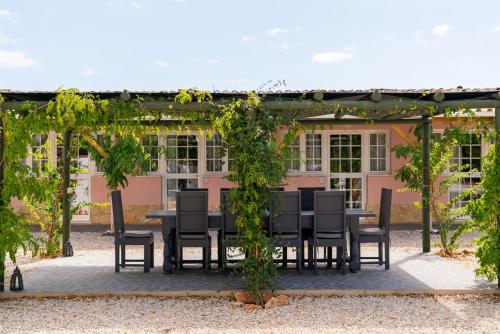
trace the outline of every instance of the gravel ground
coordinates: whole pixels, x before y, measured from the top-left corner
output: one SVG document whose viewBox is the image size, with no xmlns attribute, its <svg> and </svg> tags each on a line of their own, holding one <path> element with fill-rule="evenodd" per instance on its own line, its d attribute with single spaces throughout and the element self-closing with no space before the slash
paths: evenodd
<svg viewBox="0 0 500 334">
<path fill-rule="evenodd" d="M 248 313 L 240 309 L 231 309 L 226 299 L 208 299 L 194 298 L 180 299 L 158 298 L 108 298 L 86 299 L 32 299 L 0 301 L 0 307 L 3 319 L 0 323 L 1 333 L 200 333 L 304 333 L 308 332 L 337 333 L 500 333 L 500 299 L 492 297 L 355 297 L 333 298 L 293 298 L 288 306 L 270 310 Z"/>
</svg>

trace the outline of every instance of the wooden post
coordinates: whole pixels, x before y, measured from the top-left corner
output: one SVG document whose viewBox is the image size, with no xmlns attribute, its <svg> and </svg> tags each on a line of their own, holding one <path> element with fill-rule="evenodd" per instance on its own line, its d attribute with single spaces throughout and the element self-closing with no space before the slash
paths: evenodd
<svg viewBox="0 0 500 334">
<path fill-rule="evenodd" d="M 496 156 L 495 160 L 497 164 L 500 163 L 500 107 L 496 107 L 495 110 L 495 129 L 496 131 L 495 136 L 495 140 Z M 500 290 L 500 263 L 497 263 L 497 286 Z M 497 215 L 497 219 L 496 226 L 497 230 L 500 229 L 500 220 L 498 219 L 499 215 Z M 500 92 L 499 95 L 500 97 Z"/>
<path fill-rule="evenodd" d="M 62 237 L 62 247 L 64 251 L 66 244 L 70 238 L 70 222 L 71 218 L 70 209 L 70 200 L 68 190 L 70 186 L 70 166 L 71 162 L 70 158 L 71 138 L 71 131 L 69 130 L 64 133 L 63 140 L 63 183 L 62 204 L 63 208 Z"/>
<path fill-rule="evenodd" d="M 3 209 L 4 205 L 3 200 L 4 174 L 4 150 L 5 146 L 4 137 L 4 131 L 3 116 L 0 119 L 0 209 L 4 210 Z M 5 261 L 6 255 L 3 249 L 0 252 L 0 292 L 4 292 L 5 272 Z M 0 223 L 0 234 L 2 234 L 2 226 Z"/>
<path fill-rule="evenodd" d="M 430 152 L 431 130 L 431 120 L 427 115 L 423 119 L 422 161 L 423 175 L 422 198 L 422 252 L 430 252 L 430 228 L 431 224 L 430 205 Z"/>
</svg>

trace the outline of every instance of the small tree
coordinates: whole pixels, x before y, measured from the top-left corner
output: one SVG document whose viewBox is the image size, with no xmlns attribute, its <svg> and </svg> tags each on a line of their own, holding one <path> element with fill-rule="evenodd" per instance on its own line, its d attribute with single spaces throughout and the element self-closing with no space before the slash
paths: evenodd
<svg viewBox="0 0 500 334">
<path fill-rule="evenodd" d="M 470 172 L 464 172 L 470 167 L 466 165 L 451 164 L 450 161 L 463 133 L 459 128 L 445 130 L 442 136 L 437 135 L 433 135 L 431 139 L 430 162 L 430 205 L 433 222 L 439 231 L 442 252 L 447 255 L 452 255 L 458 246 L 458 236 L 463 233 L 466 227 L 462 225 L 450 234 L 451 225 L 456 221 L 456 219 L 465 215 L 465 209 L 456 206 L 456 203 L 466 195 L 465 193 L 461 194 L 446 202 L 442 202 L 441 198 L 446 195 L 450 187 L 460 181 L 460 179 L 470 174 Z M 422 141 L 422 136 L 421 127 L 416 127 L 414 132 L 417 142 L 413 144 L 409 143 L 406 145 L 396 145 L 393 150 L 398 158 L 405 158 L 408 162 L 398 170 L 395 177 L 406 184 L 406 188 L 403 191 L 422 193 L 423 184 Z M 420 207 L 420 203 L 415 203 L 416 207 Z"/>
<path fill-rule="evenodd" d="M 491 146 L 487 154 L 483 157 L 482 172 L 482 177 L 478 188 L 479 198 L 469 201 L 466 208 L 472 219 L 470 225 L 473 230 L 480 232 L 480 237 L 476 241 L 478 248 L 476 252 L 480 267 L 476 271 L 476 275 L 480 277 L 484 277 L 491 281 L 497 280 L 499 288 L 500 286 L 500 186 L 500 135 L 496 134 L 496 144 Z"/>
</svg>

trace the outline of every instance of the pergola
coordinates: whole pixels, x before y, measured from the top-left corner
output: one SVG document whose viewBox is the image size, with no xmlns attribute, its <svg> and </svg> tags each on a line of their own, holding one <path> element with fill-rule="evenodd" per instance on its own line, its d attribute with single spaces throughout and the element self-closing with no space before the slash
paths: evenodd
<svg viewBox="0 0 500 334">
<path fill-rule="evenodd" d="M 422 150 L 423 154 L 422 231 L 422 248 L 424 252 L 430 252 L 430 229 L 431 221 L 429 201 L 430 195 L 430 142 L 432 117 L 440 115 L 449 115 L 466 110 L 487 108 L 495 110 L 495 127 L 498 134 L 500 130 L 500 88 L 466 89 L 459 87 L 455 89 L 412 89 L 404 90 L 384 89 L 362 90 L 327 90 L 257 92 L 261 98 L 264 107 L 284 113 L 304 124 L 333 124 L 402 123 L 422 124 L 423 128 Z M 164 115 L 160 120 L 150 121 L 150 125 L 167 125 L 181 122 L 178 116 L 185 112 L 196 112 L 209 113 L 214 104 L 203 102 L 177 103 L 173 101 L 178 91 L 164 91 L 154 92 L 124 91 L 87 92 L 104 99 L 127 101 L 131 99 L 141 98 L 140 111 L 158 111 Z M 29 102 L 42 109 L 56 96 L 57 92 L 24 92 L 23 91 L 0 91 L 5 101 L 0 107 L 4 109 L 15 109 L 25 102 Z M 211 92 L 213 102 L 218 103 L 247 96 L 247 92 L 225 91 Z M 69 186 L 69 149 L 70 135 L 65 133 L 63 153 L 64 157 L 65 185 Z M 65 235 L 69 237 L 69 205 L 63 209 L 63 229 Z M 497 147 L 497 153 L 499 155 L 500 147 Z"/>
</svg>

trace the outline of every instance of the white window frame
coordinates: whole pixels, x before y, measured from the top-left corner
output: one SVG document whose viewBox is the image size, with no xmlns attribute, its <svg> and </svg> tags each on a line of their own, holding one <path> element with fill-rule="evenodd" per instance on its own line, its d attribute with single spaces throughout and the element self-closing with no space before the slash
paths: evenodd
<svg viewBox="0 0 500 334">
<path fill-rule="evenodd" d="M 328 153 L 327 158 L 327 176 L 326 189 L 331 191 L 331 179 L 334 178 L 346 179 L 347 178 L 361 178 L 361 208 L 365 208 L 366 204 L 366 177 L 369 175 L 367 167 L 367 161 L 370 157 L 367 157 L 367 148 L 366 141 L 369 137 L 366 130 L 327 130 L 323 132 L 327 138 L 326 144 L 324 144 Z M 357 173 L 334 173 L 330 172 L 330 159 L 331 161 L 330 152 L 330 135 L 361 135 L 361 172 Z"/>
<path fill-rule="evenodd" d="M 367 175 L 388 175 L 390 170 L 390 135 L 389 131 L 385 130 L 370 130 L 366 132 L 366 143 L 364 143 L 367 147 L 367 156 L 368 154 L 367 161 Z M 386 160 L 385 170 L 381 171 L 372 171 L 370 165 L 371 161 L 370 150 L 371 146 L 370 141 L 371 134 L 381 134 L 381 133 L 385 135 L 385 141 L 386 139 L 385 148 L 385 162 Z M 377 145 L 377 147 L 379 146 L 381 145 Z"/>
<path fill-rule="evenodd" d="M 455 185 L 450 185 L 450 187 L 448 191 L 448 197 L 447 195 L 449 202 L 452 198 L 451 195 L 452 191 L 456 191 L 460 192 L 460 193 L 469 189 L 471 188 L 462 188 L 461 183 L 459 183 L 457 188 Z M 483 135 L 481 135 L 481 140 L 480 144 L 481 152 L 481 159 L 483 155 L 483 154 L 488 151 L 489 147 L 489 146 Z M 481 171 L 479 172 L 473 172 L 472 175 L 468 176 L 467 175 L 467 179 L 476 178 L 482 179 L 482 159 L 480 160 L 481 166 Z M 444 134 L 444 129 L 441 129 L 437 131 L 432 132 Z M 467 134 L 471 135 L 475 134 L 474 131 L 470 130 L 471 131 L 467 131 Z M 448 173 L 450 169 L 447 169 L 446 173 Z M 460 203 L 466 202 L 468 201 L 460 201 Z M 462 146 L 459 143 L 458 147 Z"/>
<path fill-rule="evenodd" d="M 161 148 L 166 146 L 165 139 L 165 137 L 162 132 L 149 132 L 145 134 L 146 136 L 155 135 L 158 137 L 158 146 L 159 150 L 158 157 L 158 162 L 157 171 L 148 171 L 141 175 L 137 175 L 140 177 L 151 176 L 157 176 L 162 174 L 162 169 L 165 162 Z M 141 139 L 141 145 L 142 143 L 142 137 Z"/>
<path fill-rule="evenodd" d="M 207 176 L 223 176 L 228 174 L 229 170 L 229 158 L 227 153 L 223 155 L 222 162 L 222 171 L 208 171 L 207 168 L 207 143 L 208 139 L 206 134 L 202 135 L 200 135 L 199 140 L 199 151 L 201 151 L 203 158 L 202 163 L 203 161 L 203 165 L 200 171 L 202 173 Z"/>
<path fill-rule="evenodd" d="M 202 186 L 202 181 L 206 172 L 205 169 L 205 136 L 199 133 L 192 132 L 188 131 L 178 132 L 179 133 L 174 132 L 166 131 L 163 136 L 163 140 L 164 146 L 166 149 L 167 140 L 168 136 L 195 136 L 198 138 L 197 143 L 198 143 L 197 148 L 197 173 L 168 173 L 167 170 L 166 155 L 162 156 L 163 165 L 161 170 L 162 178 L 162 202 L 163 208 L 168 208 L 167 185 L 167 180 L 176 179 L 196 179 L 199 188 L 203 187 Z"/>
<path fill-rule="evenodd" d="M 304 174 L 311 175 L 315 175 L 324 174 L 325 168 L 325 152 L 324 148 L 325 144 L 325 137 L 322 131 L 314 131 L 308 132 L 301 133 L 300 144 L 301 169 L 299 170 Z M 320 148 L 321 154 L 321 169 L 318 171 L 308 171 L 306 168 L 307 164 L 306 157 L 306 148 L 307 150 L 306 137 L 308 135 L 319 135 L 321 138 L 321 144 Z"/>
</svg>

